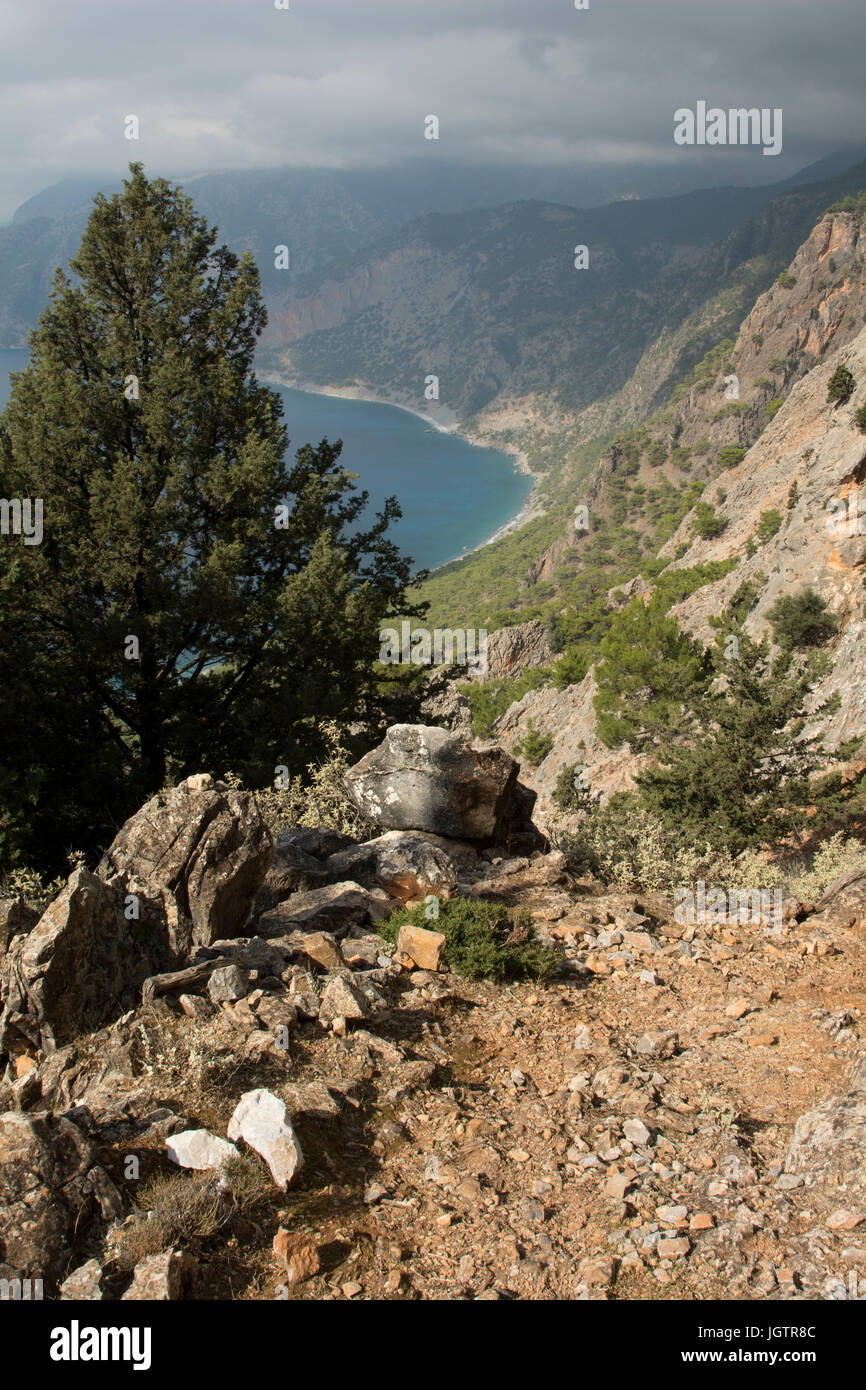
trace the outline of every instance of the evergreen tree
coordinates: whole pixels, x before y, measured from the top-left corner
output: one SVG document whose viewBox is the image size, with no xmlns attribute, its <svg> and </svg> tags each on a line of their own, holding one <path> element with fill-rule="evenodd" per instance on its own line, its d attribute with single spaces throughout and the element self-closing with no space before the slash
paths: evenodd
<svg viewBox="0 0 866 1390">
<path fill-rule="evenodd" d="M 170 775 L 230 768 L 252 779 L 273 780 L 275 766 L 301 767 L 315 754 L 317 718 L 375 716 L 374 666 L 380 622 L 389 614 L 419 612 L 403 601 L 411 566 L 385 534 L 400 510 L 393 498 L 365 531 L 358 529 L 367 498 L 339 462 L 340 444 L 303 447 L 291 463 L 279 395 L 259 383 L 252 369 L 255 343 L 267 320 L 254 262 L 223 247 L 180 190 L 132 165 L 122 194 L 97 198 L 69 279 L 58 269 L 48 306 L 31 338 L 31 366 L 16 375 L 0 425 L 0 484 L 4 498 L 43 499 L 44 535 L 40 545 L 5 536 L 0 547 L 0 858 L 54 861 L 69 844 L 89 847 Z"/>
<path fill-rule="evenodd" d="M 594 700 L 599 738 L 610 748 L 628 740 L 638 750 L 662 736 L 667 738 L 682 725 L 687 709 L 708 678 L 710 663 L 701 645 L 680 629 L 676 619 L 665 615 L 668 599 L 647 604 L 637 598 L 616 615 L 600 646 L 602 660 L 596 672 L 598 692 Z"/>
<path fill-rule="evenodd" d="M 820 760 L 812 739 L 803 736 L 804 702 L 819 672 L 814 664 L 795 671 L 788 657 L 769 663 L 767 642 L 757 645 L 740 631 L 738 659 L 718 662 L 721 679 L 705 690 L 695 706 L 693 727 L 688 737 L 655 750 L 662 765 L 639 773 L 636 780 L 643 805 L 690 843 L 707 842 L 736 854 L 747 847 L 776 842 L 803 823 L 804 809 L 812 799 L 809 776 Z M 723 647 L 725 638 L 718 636 L 717 656 Z"/>
</svg>

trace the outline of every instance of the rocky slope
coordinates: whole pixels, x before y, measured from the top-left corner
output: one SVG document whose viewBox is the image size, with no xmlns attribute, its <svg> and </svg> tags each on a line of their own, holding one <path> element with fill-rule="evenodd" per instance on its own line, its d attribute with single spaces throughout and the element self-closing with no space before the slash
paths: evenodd
<svg viewBox="0 0 866 1390">
<path fill-rule="evenodd" d="M 782 923 L 679 924 L 664 898 L 636 898 L 570 878 L 562 855 L 441 836 L 443 814 L 451 831 L 473 826 L 482 806 L 496 820 L 517 768 L 490 782 L 490 750 L 443 742 L 437 730 L 401 730 L 348 775 L 348 794 L 369 808 L 370 778 L 377 778 L 393 816 L 424 825 L 356 845 L 331 829 L 285 828 L 262 854 L 263 827 L 252 798 L 199 776 L 142 810 L 122 830 L 95 877 L 80 869 L 37 925 L 8 901 L 2 905 L 8 938 L 1 973 L 6 1074 L 0 1085 L 0 1278 L 43 1280 L 45 1296 L 68 1300 L 269 1299 L 856 1298 L 866 1271 L 866 1191 L 861 1160 L 866 1111 L 861 1012 L 866 1005 L 864 873 L 850 874 L 815 905 L 788 903 Z M 501 987 L 449 969 L 435 920 L 386 942 L 381 925 L 404 900 L 446 901 L 454 896 L 527 911 L 558 962 L 550 979 Z M 166 971 L 94 976 L 84 947 L 97 920 L 104 949 L 123 940 L 131 900 L 148 910 L 152 939 L 174 958 Z M 60 1032 L 70 1007 L 49 984 L 63 972 L 68 996 L 90 978 L 93 1031 Z M 412 771 L 399 753 L 409 737 L 430 756 Z M 463 768 L 462 792 L 445 806 L 454 758 Z M 433 793 L 440 810 L 427 819 L 418 785 Z"/>
<path fill-rule="evenodd" d="M 634 437 L 627 437 L 605 455 L 584 495 L 591 513 L 611 520 L 615 498 L 635 487 L 637 501 L 624 523 L 652 535 L 652 522 L 642 510 L 645 493 L 664 479 L 673 486 L 702 481 L 689 500 L 711 506 L 725 528 L 717 539 L 700 539 L 692 508 L 658 553 L 675 570 L 713 561 L 734 560 L 737 565 L 722 579 L 702 587 L 672 610 L 682 626 L 708 644 L 716 636 L 709 620 L 721 614 L 744 583 L 756 586 L 745 629 L 756 638 L 769 631 L 767 614 L 779 597 L 811 586 L 826 600 L 840 626 L 831 648 L 832 671 L 815 693 L 816 702 L 838 691 L 840 706 L 820 727 L 829 751 L 866 732 L 866 699 L 862 686 L 866 541 L 855 498 L 866 476 L 866 441 L 853 418 L 866 399 L 866 278 L 861 215 L 837 211 L 821 219 L 796 255 L 782 281 L 758 298 L 731 347 Z M 524 737 L 531 720 L 554 744 L 538 768 L 525 770 L 528 783 L 538 792 L 541 818 L 549 814 L 557 777 L 564 767 L 582 763 L 590 767 L 592 784 L 604 794 L 628 787 L 637 764 L 622 750 L 608 751 L 597 740 L 592 699 L 596 689 L 592 670 L 581 683 L 564 690 L 532 690 L 508 710 L 496 727 L 509 750 Z M 593 536 L 572 527 L 543 555 L 530 576 L 530 586 L 578 572 Z M 857 386 L 849 404 L 838 407 L 827 402 L 827 383 L 839 364 L 852 371 Z M 620 588 L 613 602 L 654 591 L 651 582 L 638 578 Z M 764 540 L 758 537 L 763 515 L 778 512 L 778 530 Z M 736 376 L 738 400 L 725 400 L 726 382 Z M 654 445 L 668 454 L 664 462 L 652 462 Z"/>
</svg>

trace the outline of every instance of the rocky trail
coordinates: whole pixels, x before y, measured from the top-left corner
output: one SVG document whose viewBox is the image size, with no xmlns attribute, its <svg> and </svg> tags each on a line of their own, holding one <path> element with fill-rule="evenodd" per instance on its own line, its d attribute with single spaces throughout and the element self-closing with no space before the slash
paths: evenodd
<svg viewBox="0 0 866 1390">
<path fill-rule="evenodd" d="M 272 1300 L 273 1299 L 817 1299 L 861 1297 L 866 1290 L 866 871 L 849 874 L 816 904 L 788 904 L 783 924 L 675 922 L 671 900 L 609 891 L 602 883 L 574 880 L 562 854 L 534 845 L 514 765 L 500 750 L 472 751 L 457 738 L 401 725 L 353 771 L 354 795 L 360 805 L 377 787 L 382 831 L 361 846 L 328 829 L 290 828 L 262 853 L 262 825 L 252 797 L 201 776 L 156 799 L 129 821 L 94 876 L 81 868 L 36 925 L 18 903 L 5 905 L 0 1044 L 8 1062 L 0 1085 L 0 1278 L 43 1278 L 48 1298 Z M 451 896 L 526 910 L 558 964 L 548 979 L 494 983 L 448 969 L 443 935 L 405 926 L 395 944 L 386 921 L 404 902 L 447 901 Z M 418 819 L 411 800 L 426 806 L 431 829 L 382 825 L 381 820 Z M 512 846 L 495 842 L 506 821 Z M 453 834 L 471 824 L 473 841 Z"/>
</svg>

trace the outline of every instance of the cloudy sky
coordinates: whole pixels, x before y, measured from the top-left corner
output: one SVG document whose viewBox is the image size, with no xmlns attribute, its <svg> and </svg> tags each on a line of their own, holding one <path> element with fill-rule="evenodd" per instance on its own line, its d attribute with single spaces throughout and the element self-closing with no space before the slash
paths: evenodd
<svg viewBox="0 0 866 1390">
<path fill-rule="evenodd" d="M 0 120 L 0 220 L 6 220 L 21 201 L 65 176 L 121 174 L 131 158 L 142 159 L 150 173 L 181 177 L 209 169 L 294 164 L 362 168 L 424 155 L 423 117 L 436 113 L 441 123 L 437 157 L 466 162 L 486 160 L 558 164 L 663 164 L 702 156 L 673 144 L 673 111 L 702 99 L 719 106 L 782 107 L 784 114 L 784 150 L 777 159 L 740 151 L 741 182 L 772 182 L 846 144 L 866 143 L 863 67 L 866 54 L 866 2 L 857 0 L 589 0 L 589 10 L 575 10 L 574 0 L 290 0 L 288 10 L 258 0 L 0 0 Z M 125 139 L 123 120 L 132 113 L 140 120 L 140 140 Z"/>
</svg>

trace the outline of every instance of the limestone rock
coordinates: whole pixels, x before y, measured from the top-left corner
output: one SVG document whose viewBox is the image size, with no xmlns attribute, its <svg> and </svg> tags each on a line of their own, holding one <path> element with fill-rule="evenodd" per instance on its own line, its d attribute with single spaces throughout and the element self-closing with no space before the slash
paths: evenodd
<svg viewBox="0 0 866 1390">
<path fill-rule="evenodd" d="M 446 938 L 442 933 L 425 929 L 406 923 L 400 929 L 397 945 L 398 949 L 406 953 L 422 971 L 438 971 Z"/>
<path fill-rule="evenodd" d="M 457 890 L 458 875 L 456 865 L 441 846 L 430 842 L 422 833 L 415 831 L 390 831 L 376 839 L 340 852 L 324 861 L 324 868 L 336 878 L 353 880 L 367 887 L 378 886 L 402 901 L 419 900 L 431 894 L 447 899 Z"/>
<path fill-rule="evenodd" d="M 172 1301 L 182 1298 L 194 1267 L 194 1262 L 190 1253 L 176 1249 L 170 1249 L 143 1258 L 135 1267 L 132 1284 L 122 1296 L 122 1301 Z"/>
<path fill-rule="evenodd" d="M 79 1267 L 65 1279 L 60 1287 L 60 1300 L 89 1301 L 98 1301 L 103 1299 L 102 1284 L 102 1269 L 97 1259 L 91 1259 Z"/>
<path fill-rule="evenodd" d="M 517 763 L 498 747 L 475 748 L 466 741 L 439 728 L 400 724 L 390 727 L 382 744 L 362 758 L 346 775 L 347 792 L 357 808 L 374 823 L 386 829 L 427 831 L 448 837 L 491 842 L 506 832 L 512 809 L 512 798 L 517 776 Z"/>
<path fill-rule="evenodd" d="M 190 922 L 192 944 L 208 946 L 216 939 L 240 936 L 271 863 L 273 841 L 252 794 L 234 790 L 204 774 L 187 780 L 167 793 L 159 793 L 124 824 L 100 864 L 98 874 L 108 882 L 126 884 L 129 879 L 159 886 L 175 900 L 181 917 Z"/>
<path fill-rule="evenodd" d="M 336 974 L 330 980 L 322 996 L 319 1011 L 319 1018 L 321 1022 L 329 1023 L 340 1017 L 347 1020 L 365 1018 L 371 1014 L 371 1008 L 364 994 L 353 982 L 351 978 Z"/>
<path fill-rule="evenodd" d="M 219 1169 L 229 1159 L 237 1156 L 237 1150 L 234 1145 L 204 1129 L 184 1131 L 173 1135 L 166 1140 L 166 1151 L 170 1160 L 179 1166 L 198 1170 Z"/>
<path fill-rule="evenodd" d="M 227 1133 L 231 1140 L 242 1139 L 265 1159 L 277 1186 L 285 1191 L 303 1167 L 303 1157 L 299 1143 L 289 1120 L 285 1103 L 263 1087 L 243 1094 L 229 1123 Z"/>
<path fill-rule="evenodd" d="M 27 1114 L 15 1111 L 0 1115 L 0 1255 L 4 1263 L 26 1276 L 55 1280 L 67 1269 L 74 1241 L 86 1233 L 88 1224 L 99 1218 L 106 1223 L 121 1216 L 123 1199 L 98 1162 L 90 1141 L 72 1121 L 47 1111 Z"/>
<path fill-rule="evenodd" d="M 159 908 L 143 900 L 138 921 L 128 921 L 124 914 L 124 894 L 80 867 L 72 873 L 65 888 L 28 934 L 16 937 L 5 956 L 0 974 L 0 993 L 6 1005 L 0 1024 L 0 1053 L 8 1048 L 12 1034 L 21 1035 L 49 1053 L 122 1014 L 136 1002 L 141 983 L 149 976 L 174 966 L 164 915 Z"/>
<path fill-rule="evenodd" d="M 257 926 L 261 935 L 279 936 L 297 929 L 305 931 L 327 931 L 341 937 L 352 928 L 366 925 L 373 911 L 371 894 L 353 880 L 331 884 L 321 888 L 294 894 L 278 906 L 262 915 Z"/>
<path fill-rule="evenodd" d="M 249 971 L 236 964 L 220 967 L 213 971 L 208 982 L 208 994 L 213 1003 L 232 1002 L 242 999 L 248 994 L 250 986 Z"/>
</svg>

